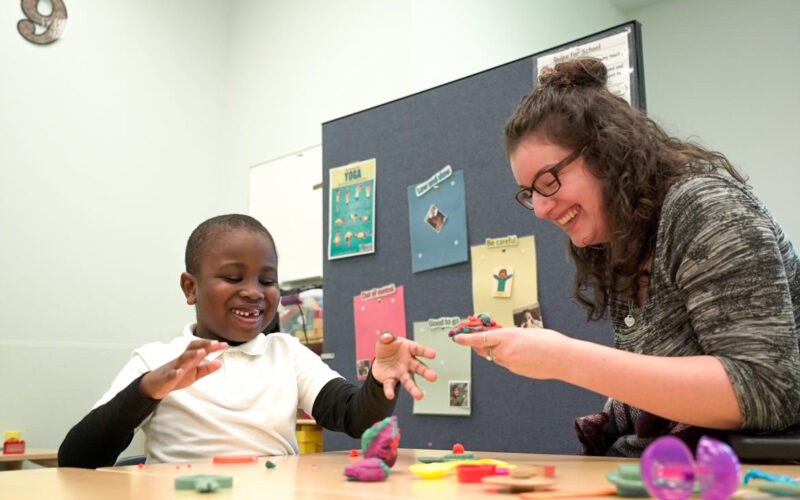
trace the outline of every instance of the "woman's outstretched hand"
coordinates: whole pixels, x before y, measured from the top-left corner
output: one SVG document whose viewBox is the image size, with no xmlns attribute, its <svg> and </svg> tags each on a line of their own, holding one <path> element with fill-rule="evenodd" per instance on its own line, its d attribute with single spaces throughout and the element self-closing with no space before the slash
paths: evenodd
<svg viewBox="0 0 800 500">
<path fill-rule="evenodd" d="M 395 387 L 398 382 L 402 384 L 409 393 L 417 400 L 422 399 L 423 394 L 414 381 L 413 374 L 417 374 L 432 382 L 436 380 L 437 376 L 433 370 L 416 358 L 418 356 L 430 359 L 435 359 L 435 351 L 416 342 L 403 338 L 396 337 L 390 333 L 383 333 L 376 344 L 376 356 L 371 368 L 373 377 L 383 385 L 385 397 L 392 400 L 395 396 Z"/>
<path fill-rule="evenodd" d="M 454 335 L 453 340 L 458 344 L 471 347 L 475 350 L 477 354 L 517 374 L 536 379 L 546 379 L 559 378 L 562 366 L 561 349 L 570 339 L 557 331 L 539 328 L 525 328 L 510 327 L 495 329 L 489 331 Z"/>
</svg>

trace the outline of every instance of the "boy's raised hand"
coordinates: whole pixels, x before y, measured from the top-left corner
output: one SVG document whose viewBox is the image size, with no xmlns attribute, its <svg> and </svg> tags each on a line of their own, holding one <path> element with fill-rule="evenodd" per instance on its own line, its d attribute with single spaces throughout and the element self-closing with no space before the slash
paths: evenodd
<svg viewBox="0 0 800 500">
<path fill-rule="evenodd" d="M 182 389 L 192 384 L 196 381 L 218 370 L 222 365 L 221 360 L 211 360 L 207 362 L 204 358 L 210 353 L 223 350 L 229 347 L 227 343 L 214 340 L 194 340 L 188 344 L 184 352 L 175 359 L 148 373 L 141 379 L 140 388 L 143 394 L 153 399 L 159 400 L 164 398 L 172 391 Z"/>
<path fill-rule="evenodd" d="M 437 376 L 435 372 L 415 357 L 420 356 L 431 359 L 435 358 L 435 351 L 422 345 L 404 338 L 399 338 L 390 333 L 385 333 L 380 336 L 376 346 L 376 356 L 371 368 L 373 377 L 383 385 L 385 395 L 387 399 L 393 399 L 395 395 L 395 386 L 399 381 L 413 397 L 418 400 L 423 398 L 422 392 L 417 386 L 412 375 L 417 374 L 432 382 L 436 380 Z"/>
</svg>

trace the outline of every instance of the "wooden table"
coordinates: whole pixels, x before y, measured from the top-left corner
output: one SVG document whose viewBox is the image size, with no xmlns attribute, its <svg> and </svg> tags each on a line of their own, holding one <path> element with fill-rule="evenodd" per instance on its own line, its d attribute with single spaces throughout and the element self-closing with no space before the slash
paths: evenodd
<svg viewBox="0 0 800 500">
<path fill-rule="evenodd" d="M 117 499 L 134 498 L 138 500 L 168 498 L 173 496 L 173 484 L 171 479 L 164 477 L 148 477 L 130 474 L 111 474 L 89 469 L 61 468 L 46 468 L 0 472 L 0 498 L 6 499 L 55 500 L 67 499 L 72 500 Z"/>
<path fill-rule="evenodd" d="M 439 456 L 447 454 L 450 450 L 415 450 L 403 449 L 387 480 L 383 482 L 367 483 L 348 481 L 343 477 L 344 467 L 354 461 L 346 451 L 283 457 L 260 458 L 258 463 L 225 465 L 209 463 L 193 463 L 190 468 L 185 464 L 163 464 L 107 468 L 98 470 L 110 473 L 173 479 L 177 476 L 192 474 L 226 474 L 234 477 L 230 498 L 253 498 L 257 495 L 265 495 L 271 498 L 291 498 L 295 500 L 325 499 L 424 499 L 447 500 L 498 499 L 497 488 L 481 484 L 460 484 L 453 473 L 441 479 L 429 480 L 420 478 L 409 471 L 409 466 L 418 462 L 418 456 Z M 555 465 L 558 483 L 569 484 L 571 488 L 606 487 L 605 473 L 618 469 L 620 463 L 637 463 L 637 461 L 573 456 L 515 454 L 491 452 L 474 452 L 481 458 L 494 458 L 518 465 Z M 518 500 L 519 494 L 503 493 L 499 498 Z M 267 458 L 278 466 L 271 470 L 264 467 Z"/>
<path fill-rule="evenodd" d="M 69 468 L 25 470 L 0 473 L 0 495 L 4 498 L 58 499 L 87 498 L 153 498 L 214 498 L 237 499 L 266 498 L 301 500 L 320 499 L 363 500 L 413 499 L 460 500 L 518 500 L 518 494 L 502 493 L 487 485 L 458 483 L 454 474 L 435 480 L 421 479 L 410 472 L 407 467 L 416 462 L 419 456 L 443 455 L 449 451 L 419 450 L 400 450 L 400 456 L 387 481 L 375 483 L 349 482 L 342 476 L 344 466 L 352 462 L 347 452 L 337 452 L 268 458 L 278 466 L 270 470 L 265 467 L 266 458 L 260 458 L 257 463 L 225 465 L 209 463 L 171 464 L 103 468 L 95 471 Z M 561 490 L 606 487 L 605 473 L 617 469 L 620 463 L 636 463 L 636 460 L 553 455 L 515 454 L 488 452 L 474 452 L 483 458 L 495 458 L 519 465 L 555 465 L 558 486 Z M 200 473 L 233 475 L 233 488 L 210 494 L 174 491 L 174 477 Z M 778 474 L 800 475 L 800 466 L 763 466 L 762 469 Z"/>
<path fill-rule="evenodd" d="M 22 468 L 22 463 L 27 460 L 39 465 L 47 467 L 57 467 L 57 450 L 45 449 L 33 449 L 26 449 L 26 452 L 22 454 L 4 454 L 0 453 L 0 471 L 14 470 L 18 470 Z"/>
</svg>

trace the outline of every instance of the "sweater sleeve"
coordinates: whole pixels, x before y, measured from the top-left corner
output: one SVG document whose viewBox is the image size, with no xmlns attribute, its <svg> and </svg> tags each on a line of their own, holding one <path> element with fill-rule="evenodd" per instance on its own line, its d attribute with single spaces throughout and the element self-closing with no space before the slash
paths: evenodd
<svg viewBox="0 0 800 500">
<path fill-rule="evenodd" d="M 360 388 L 341 378 L 332 379 L 321 389 L 314 402 L 312 412 L 313 417 L 319 425 L 329 430 L 346 432 L 350 437 L 359 438 L 364 431 L 376 422 L 392 414 L 397 399 L 389 400 L 384 396 L 382 385 L 375 380 L 370 370 L 367 378 Z"/>
<path fill-rule="evenodd" d="M 97 407 L 90 412 L 68 432 L 58 451 L 58 465 L 64 467 L 96 468 L 113 465 L 119 455 L 131 442 L 135 430 L 155 409 L 160 401 L 151 399 L 140 392 L 139 386 L 142 375 L 132 382 L 109 401 Z"/>
<path fill-rule="evenodd" d="M 727 179 L 716 177 L 699 177 L 686 182 L 675 190 L 665 203 L 662 217 L 669 221 L 660 237 L 664 239 L 666 273 L 682 295 L 691 324 L 703 352 L 718 358 L 728 373 L 742 412 L 744 429 L 768 431 L 781 430 L 795 421 L 800 403 L 800 360 L 790 282 L 797 278 L 786 274 L 797 258 L 777 224 L 760 202 L 744 187 Z"/>
</svg>

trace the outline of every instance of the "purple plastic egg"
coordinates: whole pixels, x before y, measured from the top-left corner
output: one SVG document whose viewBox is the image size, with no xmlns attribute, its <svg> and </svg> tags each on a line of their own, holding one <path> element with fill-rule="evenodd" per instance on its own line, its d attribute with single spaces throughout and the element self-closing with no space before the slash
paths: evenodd
<svg viewBox="0 0 800 500">
<path fill-rule="evenodd" d="M 741 480 L 741 466 L 737 456 L 730 446 L 725 443 L 715 439 L 704 436 L 699 439 L 696 453 L 697 473 L 701 489 L 701 498 L 705 500 L 728 500 L 738 488 Z"/>
<path fill-rule="evenodd" d="M 684 442 L 674 436 L 664 436 L 653 441 L 645 450 L 641 459 L 642 479 L 647 489 L 652 496 L 660 500 L 684 500 L 691 497 L 695 480 L 694 463 L 691 451 Z"/>
</svg>

